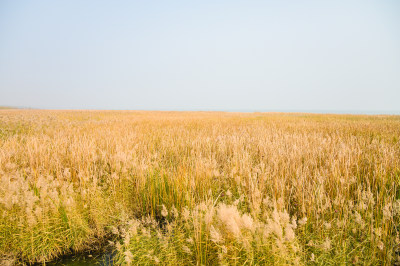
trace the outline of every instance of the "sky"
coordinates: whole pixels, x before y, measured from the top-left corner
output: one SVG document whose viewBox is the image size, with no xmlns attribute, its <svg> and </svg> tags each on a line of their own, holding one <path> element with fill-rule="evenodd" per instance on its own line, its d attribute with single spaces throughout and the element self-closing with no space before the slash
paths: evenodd
<svg viewBox="0 0 400 266">
<path fill-rule="evenodd" d="M 49 109 L 119 109 L 142 110 L 205 110 L 240 111 L 310 111 L 400 113 L 400 1 L 393 0 L 279 1 L 226 1 L 222 0 L 184 1 L 106 1 L 96 0 L 42 1 L 0 0 L 0 105 Z"/>
</svg>

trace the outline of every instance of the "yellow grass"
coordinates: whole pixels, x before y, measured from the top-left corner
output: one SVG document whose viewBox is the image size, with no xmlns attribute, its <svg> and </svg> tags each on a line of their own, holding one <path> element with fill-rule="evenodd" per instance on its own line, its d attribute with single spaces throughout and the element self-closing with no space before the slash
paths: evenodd
<svg viewBox="0 0 400 266">
<path fill-rule="evenodd" d="M 319 115 L 305 114 L 193 112 L 71 111 L 0 110 L 0 257 L 5 261 L 15 260 L 28 263 L 49 261 L 63 254 L 96 248 L 101 245 L 111 245 L 117 252 L 115 262 L 129 264 L 159 263 L 164 265 L 181 264 L 219 264 L 223 265 L 244 264 L 400 264 L 399 236 L 400 224 L 400 116 Z"/>
</svg>

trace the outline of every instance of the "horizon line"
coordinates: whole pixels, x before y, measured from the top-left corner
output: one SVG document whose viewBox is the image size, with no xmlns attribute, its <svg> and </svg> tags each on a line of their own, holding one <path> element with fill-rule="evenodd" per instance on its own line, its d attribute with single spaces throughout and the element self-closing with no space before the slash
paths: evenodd
<svg viewBox="0 0 400 266">
<path fill-rule="evenodd" d="M 148 108 L 142 109 L 127 109 L 97 108 L 89 108 L 85 109 L 75 108 L 44 108 L 36 107 L 14 106 L 0 105 L 0 110 L 20 109 L 21 110 L 54 110 L 63 111 L 61 110 L 70 111 L 114 111 L 143 111 L 174 112 L 227 112 L 250 113 L 299 113 L 322 114 L 339 114 L 362 115 L 400 115 L 400 110 L 367 110 L 331 109 L 268 109 L 254 108 L 256 109 L 244 108 L 237 108 L 239 109 L 231 108 L 224 109 L 214 108 L 195 108 L 191 109 L 187 108 L 166 108 L 152 109 Z"/>
</svg>

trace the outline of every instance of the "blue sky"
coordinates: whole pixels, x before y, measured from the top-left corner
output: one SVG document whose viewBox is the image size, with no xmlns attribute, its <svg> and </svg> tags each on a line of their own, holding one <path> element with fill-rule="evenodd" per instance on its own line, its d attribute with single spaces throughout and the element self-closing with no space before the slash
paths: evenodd
<svg viewBox="0 0 400 266">
<path fill-rule="evenodd" d="M 0 5 L 0 105 L 58 109 L 209 110 L 273 110 L 354 112 L 361 111 L 389 113 L 400 111 L 400 1 L 390 1 L 215 1 L 15 1 L 1 0 Z"/>
</svg>

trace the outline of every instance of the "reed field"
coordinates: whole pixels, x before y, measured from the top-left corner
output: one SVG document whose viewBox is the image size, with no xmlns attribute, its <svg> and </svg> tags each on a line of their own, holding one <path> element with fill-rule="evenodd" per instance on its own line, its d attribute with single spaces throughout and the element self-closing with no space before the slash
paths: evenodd
<svg viewBox="0 0 400 266">
<path fill-rule="evenodd" d="M 56 111 L 3 109 L 0 115 L 0 264 L 28 264 L 49 262 L 63 255 L 84 252 L 102 247 L 113 249 L 115 265 L 319 265 L 400 265 L 400 116 L 326 115 L 291 113 L 158 112 L 130 111 Z"/>
</svg>

